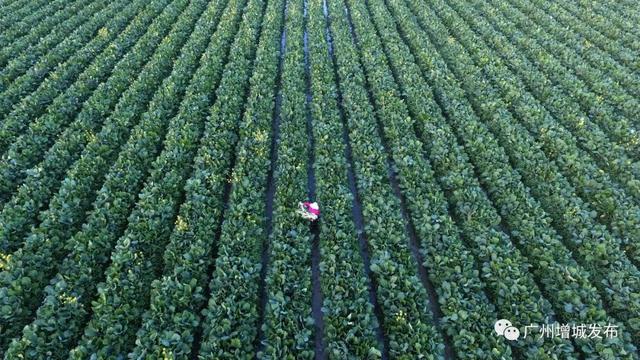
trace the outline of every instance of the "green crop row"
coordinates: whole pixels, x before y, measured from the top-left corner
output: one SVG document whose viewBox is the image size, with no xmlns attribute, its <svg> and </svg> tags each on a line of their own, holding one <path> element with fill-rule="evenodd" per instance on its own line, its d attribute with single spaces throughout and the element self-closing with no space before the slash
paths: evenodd
<svg viewBox="0 0 640 360">
<path fill-rule="evenodd" d="M 15 26 L 26 20 L 31 16 L 36 17 L 42 13 L 46 13 L 48 9 L 48 6 L 56 5 L 44 0 L 20 0 L 18 1 L 5 1 L 0 7 L 0 36 L 4 38 L 6 33 L 12 29 Z M 12 37 L 8 37 L 10 41 Z"/>
<path fill-rule="evenodd" d="M 516 40 L 520 50 L 527 54 L 532 61 L 553 80 L 564 87 L 575 99 L 590 116 L 584 116 L 576 122 L 582 127 L 589 124 L 590 117 L 614 140 L 637 160 L 640 142 L 638 132 L 634 130 L 634 119 L 627 119 L 611 106 L 605 102 L 606 97 L 598 96 L 591 91 L 585 91 L 585 84 L 574 75 L 553 56 L 538 44 L 531 41 Z M 501 25 L 497 28 L 506 33 L 511 34 L 518 30 L 510 22 L 503 20 L 494 20 Z M 539 86 L 531 88 L 539 93 L 543 97 L 547 96 L 550 86 Z M 526 76 L 525 81 L 533 77 L 533 73 L 521 72 Z M 564 100 L 556 106 L 565 106 L 568 100 Z M 503 41 L 495 43 L 503 47 L 507 44 Z M 637 168 L 633 171 L 637 178 Z M 617 160 L 614 165 L 620 166 Z M 551 100 L 558 102 L 556 98 Z M 600 147 L 607 144 L 600 144 Z M 515 39 L 512 34 L 511 39 Z M 532 69 L 534 67 L 526 66 Z"/>
<path fill-rule="evenodd" d="M 25 171 L 39 162 L 55 140 L 58 135 L 66 129 L 70 122 L 79 111 L 85 101 L 93 92 L 113 71 L 114 67 L 143 34 L 156 15 L 163 7 L 151 2 L 148 10 L 142 10 L 136 15 L 139 9 L 133 8 L 128 12 L 121 12 L 116 19 L 117 23 L 113 26 L 108 26 L 117 38 L 97 56 L 93 61 L 78 77 L 73 84 L 60 95 L 61 89 L 53 86 L 44 88 L 42 92 L 37 92 L 26 97 L 24 109 L 34 109 L 33 102 L 45 104 L 49 104 L 44 115 L 30 122 L 30 119 L 37 116 L 38 111 L 18 112 L 13 114 L 4 120 L 19 123 L 31 123 L 25 132 L 14 139 L 0 161 L 0 199 L 7 199 L 27 175 Z M 82 52 L 80 58 L 93 58 L 86 53 Z M 88 47 L 90 53 L 97 52 L 98 48 Z M 127 26 L 128 16 L 135 16 Z M 82 70 L 82 64 L 77 64 Z M 120 32 L 126 24 L 124 31 Z"/>
<path fill-rule="evenodd" d="M 346 145 L 338 134 L 343 133 L 343 128 L 337 95 L 337 88 L 326 31 L 326 22 L 323 11 L 323 0 L 310 0 L 309 5 L 307 27 L 308 34 L 309 67 L 311 86 L 311 110 L 313 135 L 315 139 L 315 170 L 317 186 L 317 199 L 322 209 L 322 217 L 320 225 L 320 251 L 321 255 L 320 272 L 323 297 L 324 337 L 326 352 L 330 358 L 349 359 L 379 358 L 383 350 L 383 344 L 376 339 L 376 331 L 379 325 L 374 314 L 374 309 L 368 298 L 368 287 L 370 283 L 365 272 L 364 261 L 358 249 L 356 228 L 352 219 L 352 203 L 354 196 L 347 185 L 349 166 L 346 159 Z"/>
<path fill-rule="evenodd" d="M 621 36 L 614 39 L 607 38 L 573 15 L 568 13 L 558 4 L 552 4 L 541 2 L 537 0 L 516 1 L 511 4 L 519 9 L 529 20 L 533 20 L 562 45 L 568 50 L 581 56 L 571 61 L 579 60 L 583 66 L 601 70 L 606 84 L 613 82 L 621 85 L 622 89 L 632 96 L 639 96 L 640 86 L 638 74 L 632 67 L 625 66 L 618 54 L 621 50 L 629 52 L 620 43 Z M 574 46 L 582 42 L 586 46 Z M 551 10 L 555 10 L 551 19 L 550 15 Z"/>
<path fill-rule="evenodd" d="M 0 19 L 4 20 L 4 19 L 9 11 L 19 11 L 20 8 L 29 6 L 24 4 L 29 2 L 31 6 L 42 5 L 42 4 L 37 2 L 40 0 L 7 0 L 0 5 Z M 25 14 L 20 16 L 26 16 Z"/>
<path fill-rule="evenodd" d="M 618 16 L 614 11 L 614 2 L 609 1 L 595 2 L 581 0 L 575 2 L 563 1 L 557 2 L 558 6 L 563 6 L 565 10 L 573 16 L 581 20 L 597 31 L 604 35 L 609 39 L 619 41 L 621 45 L 614 54 L 621 63 L 633 69 L 638 69 L 639 65 L 637 57 L 634 53 L 640 50 L 640 39 L 638 35 L 640 31 L 629 17 L 623 16 Z M 548 10 L 553 11 L 553 7 Z"/>
<path fill-rule="evenodd" d="M 44 160 L 36 166 L 26 171 L 27 177 L 24 183 L 0 212 L 0 238 L 3 252 L 10 252 L 19 248 L 22 244 L 25 236 L 32 225 L 36 224 L 39 211 L 48 204 L 52 196 L 62 186 L 61 182 L 70 167 L 78 167 L 78 161 L 88 163 L 101 154 L 110 149 L 112 158 L 116 156 L 120 145 L 126 141 L 127 128 L 114 132 L 117 126 L 113 118 L 124 117 L 126 127 L 135 123 L 135 119 L 126 118 L 126 112 L 139 101 L 143 101 L 152 94 L 153 88 L 145 88 L 148 82 L 144 78 L 154 75 L 150 73 L 153 68 L 140 73 L 147 62 L 165 36 L 180 13 L 174 6 L 165 10 L 166 15 L 161 16 L 152 23 L 147 32 L 115 68 L 110 78 L 100 85 L 77 116 L 76 120 L 62 135 L 47 153 Z M 167 1 L 153 2 L 144 15 L 157 16 L 158 12 L 167 6 Z M 102 145 L 98 140 L 107 135 L 112 137 Z M 108 168 L 95 168 L 97 174 L 104 173 Z M 95 135 L 104 123 L 103 135 Z M 142 98 L 136 95 L 142 91 L 148 96 Z M 53 117 L 52 122 L 64 121 Z M 85 160 L 80 159 L 84 152 Z M 111 114 L 114 107 L 116 115 Z M 129 89 L 135 84 L 136 89 Z"/>
<path fill-rule="evenodd" d="M 208 109 L 215 94 L 210 89 L 218 87 L 220 83 L 227 49 L 231 48 L 232 53 L 239 50 L 231 44 L 237 33 L 243 11 L 252 16 L 261 9 L 245 8 L 245 1 L 231 3 L 227 11 L 223 16 L 214 40 L 210 46 L 220 52 L 208 59 L 195 76 L 196 82 L 191 85 L 176 117 L 172 122 L 163 145 L 163 150 L 150 167 L 150 176 L 146 181 L 128 221 L 127 228 L 123 236 L 118 239 L 111 256 L 111 262 L 105 273 L 106 278 L 97 288 L 97 298 L 92 304 L 92 316 L 78 345 L 71 353 L 72 358 L 84 359 L 88 356 L 124 356 L 134 347 L 135 333 L 141 324 L 143 312 L 149 307 L 151 282 L 160 275 L 162 268 L 162 254 L 168 242 L 182 197 L 185 184 L 207 120 Z M 200 12 L 185 14 L 182 18 L 198 19 Z M 219 91 L 215 95 L 216 101 L 222 101 Z"/>
<path fill-rule="evenodd" d="M 621 145 L 631 155 L 637 160 L 640 142 L 638 132 L 638 122 L 633 118 L 627 118 L 616 109 L 608 101 L 609 97 L 605 95 L 599 95 L 588 89 L 583 81 L 577 77 L 582 73 L 586 74 L 588 69 L 575 74 L 553 55 L 553 48 L 550 53 L 533 39 L 525 40 L 513 35 L 509 38 L 525 53 L 528 54 L 530 60 L 535 64 L 551 78 L 569 92 L 594 121 L 604 129 L 610 137 Z M 503 18 L 502 20 L 494 20 L 494 27 L 506 33 L 521 33 L 519 29 L 515 28 L 511 20 L 507 21 Z M 543 94 L 548 91 L 546 87 L 536 89 Z M 576 69 L 583 69 L 579 65 Z M 588 121 L 589 117 L 584 120 Z"/>
<path fill-rule="evenodd" d="M 628 312 L 629 306 L 634 309 L 637 295 L 633 281 L 637 270 L 620 251 L 615 251 L 619 246 L 618 239 L 614 238 L 601 226 L 595 224 L 588 207 L 575 197 L 573 190 L 566 180 L 559 175 L 554 163 L 550 163 L 532 142 L 526 131 L 515 124 L 502 101 L 486 81 L 476 80 L 475 76 L 466 76 L 465 88 L 469 93 L 476 109 L 488 123 L 489 127 L 503 143 L 514 164 L 523 175 L 526 183 L 555 221 L 568 246 L 577 253 L 580 261 L 596 279 L 595 284 L 600 290 L 613 312 L 627 322 L 632 329 L 635 327 L 635 310 Z M 439 34 L 446 32 L 438 20 L 429 16 L 430 30 L 439 44 L 440 52 L 449 59 L 449 64 L 460 74 L 473 74 L 469 62 L 464 56 L 467 51 L 449 38 L 446 45 L 435 36 L 437 30 Z M 487 98 L 491 93 L 491 101 Z M 626 310 L 622 309 L 625 302 Z"/>
<path fill-rule="evenodd" d="M 13 81 L 2 95 L 5 108 L 13 108 L 6 118 L 5 128 L 14 129 L 15 133 L 8 132 L 9 138 L 3 136 L 2 151 L 6 150 L 20 133 L 39 116 L 59 93 L 65 90 L 74 83 L 80 74 L 93 60 L 127 25 L 144 4 L 132 3 L 124 9 L 116 9 L 114 14 L 108 13 L 104 15 L 107 20 L 101 24 L 102 29 L 109 29 L 101 32 L 81 49 L 77 49 L 67 58 L 59 59 L 61 63 L 55 63 L 55 68 L 48 69 L 43 63 L 44 72 L 32 71 Z"/>
<path fill-rule="evenodd" d="M 83 215 L 88 211 L 109 167 L 116 159 L 121 142 L 125 142 L 139 118 L 130 114 L 140 114 L 145 108 L 154 90 L 171 68 L 173 58 L 177 55 L 189 34 L 195 20 L 187 17 L 182 17 L 173 26 L 173 31 L 163 41 L 156 55 L 139 76 L 142 81 L 133 85 L 124 96 L 122 105 L 111 116 L 111 121 L 88 147 L 80 159 L 69 172 L 57 194 L 52 199 L 47 210 L 40 214 L 40 222 L 26 239 L 24 246 L 12 254 L 0 275 L 0 292 L 3 296 L 0 317 L 4 331 L 11 332 L 12 336 L 29 319 L 41 300 L 45 285 L 56 272 L 61 260 L 70 250 L 65 247 L 69 239 L 84 221 Z M 170 25 L 189 2 L 184 0 L 182 4 L 177 2 L 168 16 Z M 3 336 L 7 340 L 11 340 L 10 336 Z"/>
<path fill-rule="evenodd" d="M 27 88 L 39 85 L 44 76 L 53 69 L 50 68 L 43 68 L 44 72 L 35 66 L 38 61 L 38 56 L 33 59 L 23 59 L 25 69 L 18 71 L 15 75 L 6 74 L 11 68 L 12 64 L 20 61 L 21 57 L 25 57 L 36 49 L 29 48 L 25 51 L 27 55 L 12 58 L 11 62 L 0 71 L 0 79 L 5 75 L 6 79 L 0 86 L 0 92 L 2 99 L 0 105 L 0 115 L 9 118 L 0 125 L 0 151 L 4 152 L 11 143 L 28 124 L 29 117 L 25 123 L 20 117 L 20 113 L 29 113 L 30 109 L 26 108 L 21 108 L 19 103 L 14 107 L 15 102 L 20 98 L 29 94 L 31 92 L 20 93 L 20 86 L 24 86 Z M 81 14 L 84 19 L 90 17 L 91 11 L 97 11 L 95 18 L 105 22 L 118 10 L 118 6 L 124 5 L 116 1 L 112 6 L 105 9 L 101 9 L 101 5 L 96 2 L 91 4 L 83 9 L 76 17 L 69 19 L 69 22 L 80 17 Z M 42 52 L 46 53 L 53 48 L 62 48 L 62 45 L 55 42 L 59 46 L 51 45 Z M 110 9 L 115 12 L 107 14 L 111 16 L 103 17 L 99 16 L 101 12 L 106 11 Z M 3 96 L 6 91 L 13 92 L 12 96 Z M 83 29 L 88 26 L 82 23 L 79 28 Z M 46 39 L 56 33 L 49 33 L 44 39 Z M 77 27 L 79 24 L 72 23 L 73 27 Z M 47 62 L 44 58 L 40 61 Z M 17 80 L 15 78 L 22 74 Z"/>
<path fill-rule="evenodd" d="M 593 164 L 589 156 L 579 149 L 572 134 L 557 124 L 551 116 L 529 94 L 516 90 L 523 87 L 517 78 L 507 70 L 500 68 L 501 62 L 497 59 L 484 65 L 488 78 L 493 80 L 500 88 L 506 103 L 510 104 L 515 115 L 522 120 L 541 145 L 549 159 L 555 160 L 559 167 L 574 186 L 582 199 L 599 212 L 597 220 L 610 226 L 612 233 L 621 239 L 630 259 L 640 265 L 635 243 L 629 239 L 640 238 L 640 210 L 609 176 Z M 456 28 L 466 35 L 460 37 L 468 49 L 472 49 L 476 63 L 490 57 L 496 58 L 486 47 L 472 46 L 482 44 L 482 40 L 466 32 L 466 26 L 452 20 L 446 25 L 457 24 Z M 595 141 L 587 144 L 596 153 L 602 149 L 602 142 Z M 612 154 L 601 154 L 602 161 L 609 161 L 613 158 L 621 159 Z M 586 136 L 580 136 L 581 141 L 586 142 Z"/>
<path fill-rule="evenodd" d="M 17 78 L 8 80 L 7 86 L 2 88 L 2 99 L 0 115 L 10 115 L 28 118 L 22 121 L 27 124 L 35 117 L 43 112 L 58 92 L 63 91 L 74 82 L 83 69 L 91 63 L 95 56 L 101 52 L 125 26 L 133 16 L 125 17 L 121 15 L 137 12 L 132 10 L 130 5 L 126 7 L 118 7 L 109 12 L 108 8 L 102 9 L 100 14 L 106 21 L 96 24 L 101 29 L 85 41 L 80 48 L 74 49 L 68 53 L 58 57 L 66 48 L 59 49 L 55 48 L 41 61 L 36 62 L 33 67 Z M 50 60 L 48 64 L 45 60 Z"/>
<path fill-rule="evenodd" d="M 614 81 L 607 79 L 609 71 L 605 72 L 598 67 L 589 66 L 588 62 L 582 61 L 580 57 L 572 47 L 564 46 L 555 39 L 553 35 L 559 32 L 564 27 L 552 24 L 548 16 L 542 16 L 543 31 L 533 32 L 531 26 L 522 26 L 531 23 L 531 19 L 527 17 L 514 5 L 508 5 L 503 2 L 498 2 L 495 6 L 507 19 L 496 23 L 499 27 L 507 24 L 516 25 L 521 36 L 528 38 L 522 40 L 529 46 L 537 46 L 545 49 L 548 53 L 539 53 L 536 62 L 543 64 L 553 58 L 557 58 L 570 69 L 574 69 L 577 76 L 590 86 L 592 91 L 601 97 L 603 102 L 613 106 L 627 118 L 636 127 L 640 126 L 637 116 L 640 111 L 640 102 L 633 96 L 629 94 L 618 80 Z M 584 91 L 588 89 L 584 87 L 579 90 Z M 551 34 L 543 34 L 548 30 Z M 618 77 L 625 77 L 621 73 Z"/>
<path fill-rule="evenodd" d="M 604 130 L 610 138 L 617 143 L 636 159 L 638 158 L 640 143 L 639 124 L 634 118 L 627 118 L 606 101 L 607 97 L 598 95 L 586 88 L 583 82 L 557 59 L 539 45 L 531 41 L 524 41 L 512 35 L 510 39 L 514 40 L 519 49 L 534 63 L 552 79 L 562 86 L 575 100 L 589 116 L 579 121 L 588 124 L 590 119 Z M 498 29 L 507 34 L 513 34 L 515 28 L 510 22 L 502 21 Z M 538 90 L 543 94 L 548 90 L 543 88 Z M 637 168 L 634 172 L 637 179 Z M 621 162 L 617 159 L 615 163 Z"/>
<path fill-rule="evenodd" d="M 265 281 L 267 299 L 264 318 L 264 350 L 257 356 L 262 359 L 314 359 L 314 322 L 311 311 L 312 296 L 311 279 L 311 244 L 312 236 L 309 223 L 291 210 L 297 203 L 308 198 L 307 181 L 309 139 L 306 132 L 306 93 L 304 51 L 304 0 L 289 1 L 287 17 L 285 24 L 286 40 L 286 51 L 283 59 L 281 83 L 282 100 L 279 117 L 279 134 L 276 166 L 274 170 L 275 191 L 272 216 L 273 220 L 272 231 L 269 235 L 269 257 Z"/>
<path fill-rule="evenodd" d="M 640 114 L 639 9 L 633 0 L 604 1 L 480 0 L 143 0 L 103 2 L 94 0 L 0 0 L 0 356 L 9 359 L 396 359 L 637 359 L 640 330 Z M 614 336 L 539 336 L 540 327 L 560 324 L 616 326 Z M 319 202 L 323 215 L 316 223 L 301 219 L 294 209 L 299 200 Z M 516 342 L 494 333 L 494 323 L 505 317 L 522 331 Z M 522 335 L 526 325 L 538 325 L 528 337 Z"/>
<path fill-rule="evenodd" d="M 384 316 L 384 329 L 391 357 L 401 356 L 412 357 L 421 355 L 430 358 L 442 356 L 444 349 L 443 340 L 436 328 L 428 302 L 427 293 L 415 271 L 420 265 L 412 256 L 404 222 L 401 213 L 401 204 L 389 185 L 388 160 L 374 115 L 373 105 L 369 100 L 366 87 L 367 83 L 346 16 L 344 5 L 332 1 L 329 5 L 330 29 L 335 47 L 336 62 L 349 133 L 348 137 L 352 147 L 358 190 L 361 197 L 369 251 L 371 255 L 371 269 L 378 283 L 377 294 Z"/>
<path fill-rule="evenodd" d="M 618 12 L 618 15 L 628 12 L 629 16 L 632 20 L 635 18 L 640 18 L 640 11 L 637 10 L 636 3 L 632 0 L 622 0 L 617 2 L 606 1 L 607 5 L 614 9 Z"/>
<path fill-rule="evenodd" d="M 589 115 L 581 111 L 573 101 L 563 93 L 550 86 L 544 74 L 539 71 L 513 46 L 475 14 L 469 14 L 469 8 L 457 6 L 457 12 L 486 38 L 492 39 L 491 47 L 483 46 L 472 47 L 467 44 L 476 44 L 475 35 L 471 34 L 459 40 L 466 42 L 465 46 L 474 51 L 473 55 L 476 63 L 483 64 L 488 71 L 500 67 L 497 71 L 505 74 L 500 78 L 508 83 L 498 85 L 509 89 L 503 91 L 506 97 L 516 99 L 507 101 L 513 109 L 518 107 L 514 104 L 523 101 L 537 108 L 528 111 L 545 120 L 544 132 L 555 137 L 560 137 L 574 148 L 578 147 L 592 155 L 600 166 L 614 176 L 629 192 L 633 196 L 637 198 L 640 194 L 640 164 L 626 156 L 619 145 L 611 143 L 600 129 L 589 120 Z M 533 93 L 559 121 L 554 121 L 550 116 L 528 93 L 517 90 L 514 88 L 524 88 L 522 81 L 526 82 Z M 501 70 L 506 65 L 494 55 L 497 51 L 508 62 L 509 68 L 519 77 L 515 77 L 507 70 Z M 467 27 L 457 16 L 448 16 L 446 21 Z M 581 84 L 571 83 L 571 79 L 560 81 L 569 88 L 580 88 Z M 637 147 L 624 147 L 631 154 L 637 153 Z M 557 68 L 552 74 L 566 74 L 565 69 Z M 624 127 L 624 123 L 611 119 L 610 123 L 614 123 Z M 489 58 L 496 59 L 490 63 L 485 61 Z M 573 134 L 566 130 L 563 125 L 569 127 Z M 625 126 L 625 133 L 632 135 Z M 588 159 L 589 155 L 579 155 Z M 572 152 L 581 151 L 575 148 Z M 599 169 L 593 173 L 600 173 Z M 530 51 L 520 48 L 526 52 Z"/>
<path fill-rule="evenodd" d="M 464 87 L 473 105 L 509 155 L 510 160 L 521 174 L 525 183 L 544 208 L 554 220 L 556 227 L 578 260 L 594 278 L 596 287 L 600 289 L 601 293 L 614 314 L 627 323 L 634 337 L 640 335 L 640 273 L 623 251 L 624 246 L 619 239 L 611 235 L 607 229 L 595 220 L 596 212 L 576 195 L 576 190 L 560 172 L 555 162 L 547 157 L 525 128 L 514 119 L 503 99 L 498 96 L 499 92 L 484 78 L 480 77 L 465 48 L 451 40 L 442 41 L 440 36 L 437 40 L 440 52 L 447 59 L 453 70 L 458 76 L 465 74 Z M 575 156 L 564 160 L 568 167 L 578 168 L 581 159 Z M 520 120 L 532 120 L 532 110 L 520 113 Z M 441 31 L 445 31 L 445 26 L 438 22 Z M 431 29 L 435 29 L 435 25 L 431 24 Z M 504 80 L 495 82 L 504 84 Z M 494 116 L 499 112 L 502 116 Z"/>
<path fill-rule="evenodd" d="M 97 197 L 94 207 L 81 231 L 73 236 L 66 247 L 70 252 L 63 262 L 57 274 L 45 290 L 46 298 L 38 310 L 36 318 L 24 331 L 21 339 L 10 346 L 8 353 L 17 356 L 21 354 L 27 358 L 42 358 L 48 353 L 61 354 L 80 336 L 89 312 L 90 301 L 95 297 L 96 285 L 102 278 L 116 239 L 124 232 L 130 210 L 137 198 L 144 179 L 153 160 L 157 154 L 168 127 L 172 128 L 181 127 L 184 123 L 173 124 L 169 121 L 176 113 L 190 80 L 226 6 L 225 2 L 211 3 L 196 25 L 192 34 L 175 63 L 171 74 L 156 93 L 147 110 L 142 116 L 141 124 L 133 131 L 131 138 L 107 176 L 104 184 Z M 209 46 L 209 54 L 214 50 Z"/>
<path fill-rule="evenodd" d="M 526 263 L 524 257 L 511 242 L 509 236 L 500 230 L 500 217 L 480 186 L 466 155 L 457 145 L 454 137 L 451 144 L 443 144 L 441 138 L 450 134 L 442 131 L 441 127 L 446 121 L 442 116 L 435 101 L 429 95 L 432 91 L 421 76 L 420 72 L 410 51 L 396 31 L 392 16 L 385 8 L 384 4 L 371 4 L 369 8 L 373 16 L 395 74 L 406 95 L 405 99 L 415 121 L 414 125 L 422 134 L 421 139 L 425 144 L 429 144 L 429 156 L 434 165 L 438 182 L 446 191 L 468 247 L 478 260 L 481 276 L 501 318 L 508 318 L 515 322 L 524 324 L 539 323 L 552 323 L 555 316 L 550 304 L 542 295 L 526 266 L 520 265 Z M 520 352 L 538 358 L 552 358 L 560 352 L 569 357 L 573 349 L 569 341 L 547 342 L 540 345 L 536 339 L 529 338 L 528 342 L 522 341 L 514 344 Z"/>
<path fill-rule="evenodd" d="M 35 46 L 30 47 L 21 55 L 13 57 L 9 63 L 0 71 L 0 93 L 2 97 L 2 103 L 0 103 L 0 115 L 5 115 L 13 111 L 19 111 L 21 106 L 13 107 L 16 102 L 31 92 L 45 80 L 45 87 L 51 80 L 55 83 L 57 79 L 49 76 L 51 72 L 75 54 L 93 39 L 100 39 L 104 37 L 99 30 L 104 26 L 106 22 L 125 8 L 134 6 L 130 3 L 118 1 L 105 6 L 99 2 L 93 3 L 79 11 L 76 16 L 63 24 L 68 31 L 51 32 Z M 0 149 L 4 150 L 7 144 L 3 133 Z"/>
<path fill-rule="evenodd" d="M 216 93 L 217 100 L 211 110 L 211 115 L 206 125 L 199 149 L 194 161 L 194 171 L 185 188 L 186 194 L 169 241 L 164 252 L 164 270 L 162 276 L 151 283 L 150 306 L 142 318 L 142 325 L 138 331 L 135 349 L 130 357 L 154 359 L 163 356 L 180 359 L 188 358 L 193 351 L 197 329 L 201 324 L 199 311 L 205 304 L 207 283 L 209 279 L 209 269 L 214 260 L 212 252 L 223 216 L 225 204 L 225 192 L 228 185 L 228 177 L 232 169 L 239 124 L 242 117 L 244 100 L 247 92 L 257 47 L 266 47 L 260 36 L 261 30 L 271 29 L 283 3 L 279 1 L 270 2 L 268 8 L 264 2 L 258 1 L 250 4 L 244 15 L 243 22 L 235 41 L 221 84 Z"/>
<path fill-rule="evenodd" d="M 0 32 L 0 66 L 4 66 L 8 58 L 35 42 L 41 37 L 45 36 L 54 26 L 64 21 L 75 14 L 74 6 L 78 4 L 81 6 L 86 3 L 78 0 L 72 1 L 56 0 L 48 3 L 33 11 L 28 15 L 21 18 L 17 11 L 12 15 L 11 21 L 1 20 L 4 26 L 5 21 L 10 25 Z M 37 1 L 31 1 L 30 5 L 37 4 Z M 20 9 L 24 11 L 25 6 Z"/>
<path fill-rule="evenodd" d="M 36 8 L 46 6 L 47 1 L 39 0 L 8 0 L 0 5 L 0 18 L 2 26 L 6 26 L 10 25 L 6 18 L 21 19 L 27 16 L 32 12 L 37 11 Z"/>
<path fill-rule="evenodd" d="M 384 58 L 383 48 L 363 5 L 352 5 L 354 24 L 361 43 L 362 58 L 365 66 L 379 118 L 394 161 L 400 187 L 405 198 L 425 258 L 424 264 L 435 287 L 443 313 L 443 328 L 452 339 L 457 356 L 475 357 L 498 353 L 505 357 L 509 356 L 508 346 L 498 338 L 490 336 L 483 328 L 490 327 L 496 317 L 495 308 L 489 303 L 477 270 L 474 257 L 461 241 L 456 227 L 449 215 L 444 195 L 436 183 L 429 163 L 423 156 L 423 147 L 413 132 L 412 120 L 405 105 L 401 102 L 400 93 L 394 81 L 392 72 Z M 474 336 L 476 343 L 468 342 L 467 336 Z M 448 257 L 440 256 L 447 253 Z M 475 326 L 469 326 L 472 321 Z"/>
<path fill-rule="evenodd" d="M 278 60 L 281 55 L 281 40 L 285 12 L 283 6 L 269 7 L 273 11 L 266 15 L 272 25 L 264 28 L 256 55 L 256 66 L 250 80 L 250 88 L 245 111 L 239 124 L 235 166 L 229 179 L 231 188 L 228 203 L 221 229 L 214 272 L 209 286 L 211 292 L 208 304 L 203 311 L 201 348 L 198 357 L 202 359 L 218 358 L 239 359 L 252 359 L 256 356 L 253 342 L 257 335 L 258 301 L 258 286 L 260 274 L 260 253 L 266 233 L 265 205 L 272 138 L 272 119 L 276 105 L 275 93 L 279 69 Z"/>
<path fill-rule="evenodd" d="M 517 241 L 522 252 L 527 258 L 533 273 L 548 298 L 553 299 L 558 315 L 570 322 L 599 323 L 617 323 L 603 311 L 603 303 L 598 297 L 594 297 L 595 290 L 589 279 L 590 275 L 573 260 L 570 252 L 564 246 L 561 238 L 551 226 L 551 220 L 521 182 L 520 175 L 506 164 L 510 164 L 507 155 L 484 124 L 480 122 L 452 74 L 431 43 L 428 35 L 420 28 L 424 23 L 437 24 L 437 21 L 427 16 L 427 9 L 414 2 L 407 2 L 411 9 L 420 19 L 415 18 L 401 1 L 389 1 L 394 16 L 398 19 L 407 19 L 398 23 L 424 76 L 434 90 L 435 96 L 451 124 L 452 132 L 466 150 L 483 186 L 487 188 L 488 194 L 511 230 L 512 239 Z M 622 341 L 616 339 L 605 343 L 597 350 L 609 354 L 625 354 Z M 576 344 L 588 354 L 594 351 L 591 345 L 578 340 Z"/>
</svg>

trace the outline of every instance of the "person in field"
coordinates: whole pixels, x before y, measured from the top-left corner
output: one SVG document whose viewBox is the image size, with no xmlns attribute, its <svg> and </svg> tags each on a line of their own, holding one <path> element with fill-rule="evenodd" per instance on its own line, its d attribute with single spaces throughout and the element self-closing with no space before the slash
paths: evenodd
<svg viewBox="0 0 640 360">
<path fill-rule="evenodd" d="M 314 221 L 318 219 L 320 215 L 320 211 L 319 206 L 316 202 L 299 202 L 299 207 L 298 212 L 303 218 L 308 219 L 312 221 Z"/>
</svg>

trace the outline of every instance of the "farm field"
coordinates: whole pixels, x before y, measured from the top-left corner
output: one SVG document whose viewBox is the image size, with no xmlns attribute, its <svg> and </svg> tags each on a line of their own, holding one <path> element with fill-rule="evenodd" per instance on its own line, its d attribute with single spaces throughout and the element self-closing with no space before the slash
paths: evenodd
<svg viewBox="0 0 640 360">
<path fill-rule="evenodd" d="M 0 357 L 7 359 L 638 359 L 640 343 L 640 6 L 632 0 L 112 0 L 0 0 Z M 318 202 L 321 214 L 314 222 L 296 212 L 303 201 Z"/>
</svg>

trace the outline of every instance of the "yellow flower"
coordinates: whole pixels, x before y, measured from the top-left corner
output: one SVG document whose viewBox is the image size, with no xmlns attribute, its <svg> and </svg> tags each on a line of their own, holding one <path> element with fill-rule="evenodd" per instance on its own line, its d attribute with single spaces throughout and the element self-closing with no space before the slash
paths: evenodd
<svg viewBox="0 0 640 360">
<path fill-rule="evenodd" d="M 67 294 L 63 294 L 59 296 L 60 301 L 64 304 L 69 304 L 77 302 L 77 298 L 73 296 L 65 295 Z"/>
<path fill-rule="evenodd" d="M 165 360 L 173 360 L 174 358 L 174 357 L 171 350 L 163 347 L 162 350 L 162 359 Z"/>
<path fill-rule="evenodd" d="M 89 143 L 93 143 L 97 142 L 97 137 L 95 133 L 90 131 L 86 131 L 85 134 L 86 138 Z"/>
<path fill-rule="evenodd" d="M 184 219 L 184 218 L 179 215 L 178 216 L 175 223 L 176 225 L 176 229 L 181 232 L 184 232 L 188 230 L 188 224 Z"/>
<path fill-rule="evenodd" d="M 11 255 L 9 254 L 0 253 L 0 270 L 4 271 L 9 269 L 9 264 L 11 257 Z"/>
</svg>

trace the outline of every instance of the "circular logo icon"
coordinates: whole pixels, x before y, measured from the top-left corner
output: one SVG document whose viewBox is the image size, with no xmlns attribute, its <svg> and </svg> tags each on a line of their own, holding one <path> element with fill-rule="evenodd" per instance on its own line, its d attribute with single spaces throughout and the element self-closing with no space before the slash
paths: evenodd
<svg viewBox="0 0 640 360">
<path fill-rule="evenodd" d="M 508 340 L 509 340 L 513 341 L 518 339 L 520 335 L 519 329 L 515 327 L 511 326 L 504 329 L 504 337 Z"/>
<path fill-rule="evenodd" d="M 496 333 L 500 336 L 503 336 L 504 334 L 505 329 L 509 327 L 512 327 L 512 323 L 508 320 L 504 319 L 499 319 L 494 325 L 494 329 Z"/>
</svg>

